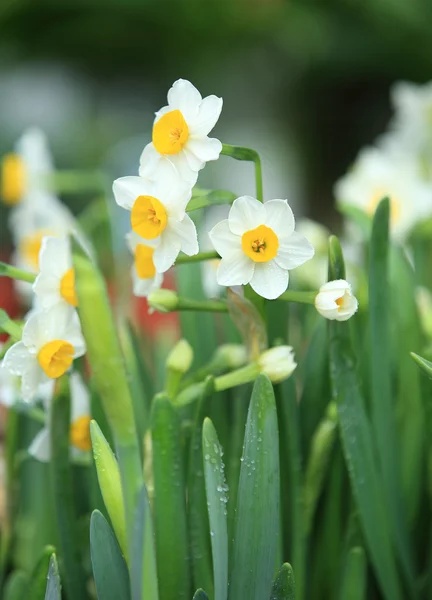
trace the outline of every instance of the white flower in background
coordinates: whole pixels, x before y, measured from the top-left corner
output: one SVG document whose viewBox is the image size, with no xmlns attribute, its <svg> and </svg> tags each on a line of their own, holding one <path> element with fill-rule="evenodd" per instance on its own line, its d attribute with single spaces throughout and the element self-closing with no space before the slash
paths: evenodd
<svg viewBox="0 0 432 600">
<path fill-rule="evenodd" d="M 258 362 L 262 372 L 268 375 L 268 376 L 273 383 L 278 383 L 288 378 L 296 368 L 297 364 L 294 357 L 293 348 L 289 346 L 277 346 L 263 352 L 259 357 Z"/>
<path fill-rule="evenodd" d="M 75 287 L 75 273 L 73 268 L 70 241 L 68 237 L 57 238 L 48 236 L 42 239 L 42 244 L 39 256 L 39 267 L 40 271 L 33 285 L 33 290 L 36 296 L 38 307 L 44 310 L 48 310 L 60 303 L 65 303 L 76 308 L 78 304 L 78 300 Z"/>
<path fill-rule="evenodd" d="M 228 217 L 230 207 L 227 205 L 216 205 L 208 208 L 205 213 L 203 225 L 199 231 L 199 242 L 200 250 L 204 252 L 213 250 L 213 245 L 209 236 L 209 231 L 218 223 L 222 220 Z M 208 298 L 215 298 L 220 297 L 225 288 L 217 283 L 217 271 L 221 260 L 217 258 L 210 260 L 202 261 L 200 265 L 201 269 L 203 291 Z"/>
<path fill-rule="evenodd" d="M 328 241 L 330 233 L 326 227 L 315 221 L 303 217 L 296 222 L 296 231 L 306 237 L 315 249 L 314 261 L 308 261 L 296 269 L 293 275 L 297 284 L 308 286 L 312 289 L 316 289 L 318 282 L 326 280 L 328 267 Z"/>
<path fill-rule="evenodd" d="M 395 112 L 391 125 L 392 134 L 396 136 L 395 138 L 400 144 L 402 151 L 417 151 L 421 153 L 425 151 L 432 152 L 432 82 L 422 85 L 406 82 L 398 82 L 393 87 L 391 91 L 391 97 Z"/>
<path fill-rule="evenodd" d="M 326 283 L 321 287 L 315 299 L 315 306 L 317 310 L 321 315 L 330 320 L 345 321 L 352 317 L 356 312 L 358 308 L 358 302 L 352 291 L 350 284 L 344 280 L 335 280 Z"/>
<path fill-rule="evenodd" d="M 157 181 L 153 182 L 137 176 L 122 177 L 113 182 L 113 191 L 117 204 L 131 212 L 131 226 L 133 231 L 146 241 L 157 241 L 157 245 L 154 251 L 153 260 L 157 271 L 162 273 L 168 270 L 174 263 L 180 251 L 188 255 L 198 254 L 198 245 L 196 228 L 192 220 L 186 213 L 186 207 L 191 197 L 191 189 L 189 185 L 180 180 L 174 167 L 170 166 L 165 172 L 165 176 Z"/>
<path fill-rule="evenodd" d="M 21 392 L 23 400 L 28 401 L 35 397 L 40 384 L 60 377 L 71 367 L 74 359 L 85 354 L 86 349 L 77 313 L 72 307 L 60 304 L 54 307 L 48 312 L 34 311 L 25 323 L 21 341 L 15 344 L 7 351 L 3 361 L 3 367 L 13 374 L 21 377 Z"/>
<path fill-rule="evenodd" d="M 163 282 L 163 274 L 157 272 L 153 260 L 154 251 L 157 245 L 156 240 L 144 240 L 133 231 L 127 234 L 126 239 L 129 248 L 134 258 L 132 269 L 133 292 L 136 297 L 146 297 L 153 291 L 160 288 Z"/>
<path fill-rule="evenodd" d="M 15 152 L 7 154 L 3 157 L 1 169 L 1 196 L 6 204 L 15 205 L 24 200 L 30 200 L 32 192 L 38 190 L 48 190 L 47 178 L 53 171 L 53 165 L 45 134 L 39 129 L 34 127 L 25 131 L 16 144 Z"/>
<path fill-rule="evenodd" d="M 193 186 L 196 182 L 200 170 L 205 166 L 206 162 L 218 159 L 222 148 L 221 141 L 207 136 L 218 121 L 222 108 L 223 100 L 213 95 L 203 98 L 197 89 L 187 80 L 179 79 L 173 85 L 168 93 L 168 105 L 157 112 L 153 127 L 152 142 L 145 147 L 140 160 L 140 175 L 149 179 L 159 178 L 159 171 L 163 162 L 170 161 L 178 170 L 182 178 Z"/>
<path fill-rule="evenodd" d="M 382 198 L 389 196 L 391 205 L 391 220 L 390 227 L 392 235 L 398 239 L 403 239 L 416 223 L 432 214 L 432 187 L 422 180 L 419 171 L 419 167 L 408 157 L 400 161 L 396 160 L 392 155 L 374 148 L 362 150 L 351 171 L 336 183 L 335 190 L 336 201 L 342 206 L 352 206 L 359 209 L 368 215 L 373 216 L 376 208 Z"/>
<path fill-rule="evenodd" d="M 289 276 L 288 271 L 297 267 L 313 257 L 314 251 L 312 246 L 304 236 L 294 231 L 295 222 L 293 213 L 286 200 L 271 200 L 263 204 L 250 196 L 243 196 L 235 200 L 230 210 L 228 218 L 215 226 L 209 234 L 215 248 L 222 258 L 217 274 L 218 283 L 224 286 L 245 285 L 249 283 L 256 293 L 268 299 L 274 299 L 281 295 L 288 288 Z"/>
<path fill-rule="evenodd" d="M 3 361 L 0 361 L 0 404 L 6 407 L 12 406 L 16 401 L 20 394 L 19 389 L 19 379 L 17 376 L 13 375 L 3 367 Z M 0 344 L 0 348 L 3 348 L 3 344 Z"/>
<path fill-rule="evenodd" d="M 90 426 L 91 417 L 90 398 L 90 394 L 81 377 L 78 373 L 73 372 L 70 377 L 71 416 L 70 423 L 70 448 L 72 458 L 78 458 L 91 450 Z M 35 437 L 29 448 L 29 454 L 38 460 L 44 462 L 49 462 L 51 457 L 50 430 L 50 401 L 46 405 L 48 416 L 47 423 Z"/>
</svg>

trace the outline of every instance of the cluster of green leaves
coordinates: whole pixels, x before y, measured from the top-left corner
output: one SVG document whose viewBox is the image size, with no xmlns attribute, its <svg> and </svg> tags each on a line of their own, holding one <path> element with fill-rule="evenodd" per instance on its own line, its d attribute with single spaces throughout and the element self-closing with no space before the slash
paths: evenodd
<svg viewBox="0 0 432 600">
<path fill-rule="evenodd" d="M 427 346 L 419 322 L 413 291 L 416 277 L 406 257 L 388 241 L 389 203 L 384 199 L 376 210 L 368 250 L 369 301 L 350 322 L 323 322 L 308 305 L 291 307 L 279 301 L 266 303 L 268 339 L 287 338 L 296 350 L 299 367 L 289 380 L 274 387 L 264 374 L 253 385 L 215 393 L 211 375 L 198 402 L 178 407 L 166 393 L 155 394 L 163 385 L 164 345 L 157 346 L 157 369 L 149 367 L 141 340 L 128 326 L 115 329 L 102 278 L 95 266 L 78 251 L 75 262 L 81 317 L 92 369 L 93 413 L 92 435 L 94 460 L 90 465 L 71 465 L 68 454 L 69 399 L 67 381 L 63 381 L 52 410 L 52 462 L 33 479 L 29 474 L 42 465 L 17 462 L 28 434 L 26 416 L 10 411 L 7 434 L 8 520 L 2 533 L 1 558 L 5 600 L 31 599 L 104 600 L 289 600 L 425 600 L 432 595 L 431 442 L 432 363 L 411 353 Z M 193 346 L 198 374 L 209 360 L 218 340 L 238 341 L 227 315 L 181 313 L 182 334 Z M 187 296 L 200 298 L 198 263 L 180 266 L 179 289 Z M 339 241 L 333 237 L 329 240 L 329 279 L 345 279 L 345 267 Z"/>
</svg>

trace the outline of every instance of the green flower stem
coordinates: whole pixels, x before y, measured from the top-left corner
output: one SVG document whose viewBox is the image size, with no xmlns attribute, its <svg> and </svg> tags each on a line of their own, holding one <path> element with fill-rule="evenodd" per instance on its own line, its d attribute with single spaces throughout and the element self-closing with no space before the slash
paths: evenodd
<svg viewBox="0 0 432 600">
<path fill-rule="evenodd" d="M 177 293 L 171 290 L 161 289 L 151 293 L 148 298 L 149 306 L 154 310 L 164 313 L 179 311 L 193 311 L 216 312 L 228 312 L 227 304 L 223 301 L 219 300 L 196 300 L 179 297 Z"/>
<path fill-rule="evenodd" d="M 183 255 L 178 257 L 176 261 L 176 265 L 180 264 L 200 262 L 210 260 L 220 259 L 220 255 L 215 251 L 210 251 L 206 252 L 201 252 L 195 255 L 191 256 Z"/>
<path fill-rule="evenodd" d="M 36 280 L 36 274 L 17 268 L 7 263 L 0 262 L 0 276 L 6 276 L 16 280 L 32 283 Z"/>
<path fill-rule="evenodd" d="M 183 377 L 183 372 L 179 371 L 175 369 L 167 369 L 165 384 L 165 391 L 168 397 L 172 399 L 177 395 L 182 377 Z"/>
<path fill-rule="evenodd" d="M 307 304 L 312 304 L 313 306 L 318 292 L 313 292 L 293 291 L 289 290 L 282 294 L 277 300 Z"/>
<path fill-rule="evenodd" d="M 262 170 L 260 155 L 254 150 L 249 148 L 224 144 L 223 143 L 221 154 L 232 157 L 237 160 L 254 162 L 255 166 L 256 196 L 259 201 L 263 202 L 263 193 Z"/>
<path fill-rule="evenodd" d="M 46 177 L 46 182 L 53 191 L 59 193 L 71 193 L 94 192 L 100 192 L 105 190 L 107 186 L 107 179 L 103 172 L 97 171 L 66 170 L 62 171 L 58 171 Z"/>
<path fill-rule="evenodd" d="M 210 206 L 228 204 L 230 205 L 237 197 L 235 193 L 225 190 L 203 190 L 198 188 L 194 188 L 191 200 L 190 200 L 186 209 L 187 212 L 191 212 L 203 208 Z"/>
<path fill-rule="evenodd" d="M 183 298 L 179 298 L 177 310 L 182 311 L 191 311 L 214 312 L 228 312 L 227 306 L 225 302 L 217 300 L 196 300 Z"/>
<path fill-rule="evenodd" d="M 22 327 L 12 320 L 9 317 L 5 311 L 0 309 L 0 331 L 7 333 L 10 337 L 16 341 L 20 340 L 22 335 Z"/>
</svg>

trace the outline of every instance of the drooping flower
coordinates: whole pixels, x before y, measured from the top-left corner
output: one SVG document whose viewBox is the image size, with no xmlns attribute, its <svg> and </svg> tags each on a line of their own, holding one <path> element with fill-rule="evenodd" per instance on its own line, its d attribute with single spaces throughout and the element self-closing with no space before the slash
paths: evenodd
<svg viewBox="0 0 432 600">
<path fill-rule="evenodd" d="M 152 142 L 145 147 L 140 160 L 140 175 L 146 178 L 153 179 L 159 178 L 160 170 L 163 166 L 163 162 L 170 161 L 178 170 L 182 178 L 193 186 L 196 182 L 198 173 L 208 161 L 217 160 L 222 149 L 222 145 L 219 140 L 207 137 L 215 125 L 221 113 L 223 100 L 213 95 L 203 98 L 197 89 L 187 80 L 179 79 L 173 85 L 168 93 L 168 104 L 157 112 L 153 127 Z"/>
<path fill-rule="evenodd" d="M 16 205 L 24 199 L 28 200 L 33 191 L 42 190 L 48 190 L 48 178 L 53 170 L 52 161 L 45 134 L 39 128 L 33 127 L 24 132 L 17 142 L 15 152 L 7 154 L 3 157 L 1 168 L 1 196 L 7 205 Z"/>
<path fill-rule="evenodd" d="M 180 180 L 174 167 L 170 166 L 165 171 L 165 176 L 159 180 L 154 182 L 135 176 L 123 177 L 114 181 L 113 188 L 116 203 L 131 212 L 131 227 L 136 234 L 147 241 L 157 241 L 157 245 L 154 250 L 153 259 L 157 272 L 162 273 L 168 270 L 174 263 L 180 251 L 190 255 L 198 253 L 197 233 L 194 223 L 186 213 L 186 207 L 191 197 L 191 189 L 189 185 Z"/>
<path fill-rule="evenodd" d="M 222 258 L 217 274 L 218 283 L 225 286 L 244 285 L 249 283 L 256 293 L 268 299 L 274 299 L 281 295 L 288 288 L 289 276 L 288 271 L 297 267 L 313 257 L 314 251 L 312 246 L 304 236 L 294 231 L 295 222 L 293 213 L 286 200 L 271 200 L 263 204 L 252 197 L 245 196 L 235 199 L 227 219 L 222 221 L 213 228 L 209 234 L 215 248 Z"/>
<path fill-rule="evenodd" d="M 21 377 L 21 391 L 23 400 L 28 401 L 35 397 L 40 384 L 49 380 L 59 378 L 71 367 L 73 360 L 85 354 L 86 348 L 82 334 L 77 313 L 73 308 L 64 304 L 58 304 L 48 312 L 40 311 L 34 311 L 25 323 L 21 341 L 16 343 L 7 351 L 3 361 L 3 367 L 13 374 Z"/>
<path fill-rule="evenodd" d="M 90 426 L 91 417 L 90 400 L 90 394 L 81 377 L 77 372 L 73 372 L 70 376 L 70 392 L 71 404 L 70 427 L 70 448 L 72 460 L 78 458 L 91 450 Z M 50 425 L 50 407 L 51 401 L 45 403 L 48 415 L 47 423 L 34 438 L 28 450 L 30 455 L 42 462 L 49 462 L 51 458 Z"/>
<path fill-rule="evenodd" d="M 326 283 L 321 287 L 315 299 L 315 306 L 317 310 L 321 315 L 330 320 L 345 321 L 352 317 L 358 311 L 358 302 L 356 298 L 352 293 L 351 285 L 346 280 L 334 280 Z"/>
<path fill-rule="evenodd" d="M 39 307 L 45 310 L 48 310 L 60 303 L 65 303 L 76 308 L 78 304 L 78 300 L 75 287 L 75 273 L 73 268 L 71 251 L 69 238 L 65 237 L 59 238 L 47 236 L 42 239 L 42 244 L 39 256 L 39 267 L 40 271 L 33 285 L 33 289 L 36 296 Z"/>
<path fill-rule="evenodd" d="M 134 258 L 134 262 L 131 270 L 132 274 L 133 288 L 134 295 L 138 297 L 147 297 L 153 291 L 160 288 L 163 282 L 163 274 L 157 272 L 153 259 L 154 252 L 157 245 L 156 240 L 145 240 L 133 231 L 127 234 L 126 239 L 129 248 Z"/>
<path fill-rule="evenodd" d="M 342 206 L 349 205 L 359 209 L 369 216 L 373 216 L 375 210 L 381 199 L 386 196 L 390 198 L 391 212 L 390 228 L 393 236 L 398 239 L 403 239 L 417 222 L 432 214 L 432 186 L 423 181 L 419 172 L 419 166 L 409 157 L 405 157 L 403 161 L 395 159 L 393 155 L 375 148 L 364 149 L 360 154 L 352 170 L 336 183 L 335 190 L 336 201 Z"/>
</svg>

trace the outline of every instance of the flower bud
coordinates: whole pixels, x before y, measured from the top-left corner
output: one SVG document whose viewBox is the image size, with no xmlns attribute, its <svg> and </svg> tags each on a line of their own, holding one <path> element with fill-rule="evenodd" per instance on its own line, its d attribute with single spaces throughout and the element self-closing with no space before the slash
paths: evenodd
<svg viewBox="0 0 432 600">
<path fill-rule="evenodd" d="M 167 368 L 172 370 L 183 374 L 187 372 L 190 368 L 193 361 L 193 350 L 189 343 L 184 339 L 178 341 L 168 356 L 166 364 Z"/>
<path fill-rule="evenodd" d="M 294 359 L 294 355 L 292 347 L 288 346 L 278 346 L 265 351 L 261 354 L 258 360 L 260 369 L 268 376 L 273 383 L 278 383 L 288 378 L 296 368 L 297 364 Z"/>
<path fill-rule="evenodd" d="M 245 346 L 241 344 L 225 344 L 218 347 L 214 356 L 214 362 L 221 365 L 230 370 L 239 368 L 246 364 L 248 356 Z"/>
<path fill-rule="evenodd" d="M 354 315 L 358 308 L 358 302 L 356 298 L 352 293 L 351 285 L 346 280 L 336 280 L 325 283 L 320 289 L 315 299 L 315 307 L 321 315 L 330 320 L 345 321 Z"/>
<path fill-rule="evenodd" d="M 156 310 L 162 313 L 168 313 L 176 310 L 178 306 L 178 294 L 172 290 L 164 289 L 159 289 L 150 293 L 147 299 L 148 300 L 148 304 L 151 310 Z"/>
</svg>

